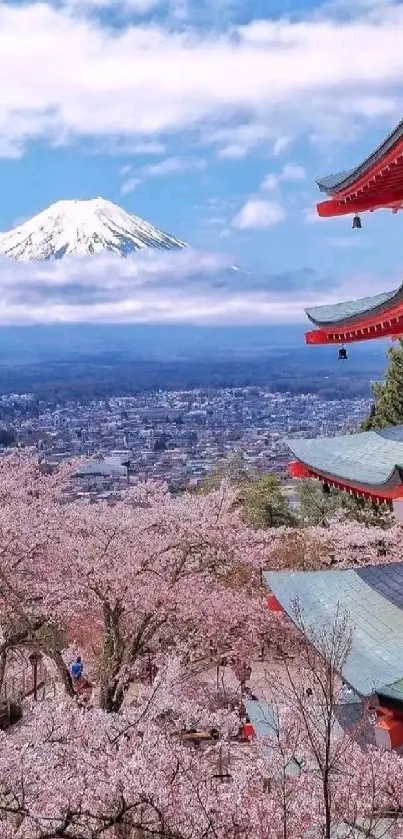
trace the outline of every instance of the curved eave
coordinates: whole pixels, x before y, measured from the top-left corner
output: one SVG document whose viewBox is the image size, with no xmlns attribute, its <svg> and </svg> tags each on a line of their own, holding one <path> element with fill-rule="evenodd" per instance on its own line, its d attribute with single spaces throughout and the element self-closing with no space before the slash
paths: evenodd
<svg viewBox="0 0 403 839">
<path fill-rule="evenodd" d="M 390 209 L 394 214 L 403 208 L 403 183 L 398 189 L 391 191 L 386 189 L 381 192 L 369 194 L 365 197 L 354 194 L 339 200 L 334 199 L 317 204 L 317 211 L 320 218 L 327 218 L 355 214 L 361 214 L 368 211 L 372 212 L 379 209 Z"/>
<path fill-rule="evenodd" d="M 291 477 L 297 477 L 300 479 L 316 479 L 329 486 L 339 490 L 347 492 L 352 495 L 356 495 L 377 503 L 391 503 L 395 500 L 402 498 L 403 494 L 403 483 L 402 476 L 398 467 L 391 473 L 390 478 L 391 483 L 397 482 L 395 487 L 389 486 L 388 483 L 382 484 L 374 484 L 370 485 L 351 481 L 317 469 L 310 466 L 300 461 L 291 461 L 289 464 L 289 473 Z"/>
<path fill-rule="evenodd" d="M 403 425 L 383 429 L 333 437 L 320 437 L 311 439 L 299 438 L 286 442 L 295 459 L 294 463 L 290 465 L 290 473 L 296 478 L 313 477 L 346 490 L 388 501 L 403 497 Z"/>
<path fill-rule="evenodd" d="M 304 310 L 308 318 L 315 326 L 334 328 L 361 323 L 365 320 L 379 319 L 379 315 L 385 314 L 392 315 L 403 310 L 403 285 L 399 289 L 373 296 L 326 306 L 318 306 Z"/>
<path fill-rule="evenodd" d="M 398 153 L 403 142 L 403 119 L 398 124 L 382 143 L 361 163 L 351 169 L 332 176 L 325 177 L 317 180 L 317 184 L 320 190 L 330 195 L 346 190 L 357 183 L 364 176 L 368 176 L 368 174 L 377 168 L 382 162 L 393 154 Z"/>
<path fill-rule="evenodd" d="M 403 334 L 403 285 L 398 290 L 373 297 L 331 306 L 316 307 L 306 310 L 307 317 L 318 329 L 305 333 L 306 344 L 330 344 L 347 343 L 389 337 L 398 337 Z"/>
</svg>

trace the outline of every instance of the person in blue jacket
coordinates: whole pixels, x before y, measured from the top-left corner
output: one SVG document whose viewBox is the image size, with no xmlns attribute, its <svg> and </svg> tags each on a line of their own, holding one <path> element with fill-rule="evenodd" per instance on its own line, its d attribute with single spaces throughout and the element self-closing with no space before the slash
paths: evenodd
<svg viewBox="0 0 403 839">
<path fill-rule="evenodd" d="M 73 681 L 77 681 L 82 678 L 84 666 L 82 661 L 81 656 L 77 656 L 71 665 L 71 676 Z"/>
</svg>

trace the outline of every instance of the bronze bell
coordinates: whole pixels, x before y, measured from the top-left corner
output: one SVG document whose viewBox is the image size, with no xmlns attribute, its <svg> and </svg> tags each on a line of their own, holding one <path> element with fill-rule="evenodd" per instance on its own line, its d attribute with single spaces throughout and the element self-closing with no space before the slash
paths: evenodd
<svg viewBox="0 0 403 839">
<path fill-rule="evenodd" d="M 347 360 L 348 356 L 346 348 L 343 345 L 339 350 L 338 355 L 338 359 L 341 360 Z"/>
<path fill-rule="evenodd" d="M 355 215 L 353 219 L 352 228 L 355 229 L 361 229 L 362 227 L 362 223 L 360 217 L 357 215 Z"/>
</svg>

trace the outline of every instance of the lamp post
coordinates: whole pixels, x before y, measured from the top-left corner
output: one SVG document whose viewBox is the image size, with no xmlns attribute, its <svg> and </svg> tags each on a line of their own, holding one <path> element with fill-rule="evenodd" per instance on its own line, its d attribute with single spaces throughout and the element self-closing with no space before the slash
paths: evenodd
<svg viewBox="0 0 403 839">
<path fill-rule="evenodd" d="M 34 700 L 36 703 L 38 696 L 38 664 L 41 659 L 41 654 L 34 650 L 29 656 L 29 660 L 32 667 L 33 689 L 33 694 Z"/>
</svg>

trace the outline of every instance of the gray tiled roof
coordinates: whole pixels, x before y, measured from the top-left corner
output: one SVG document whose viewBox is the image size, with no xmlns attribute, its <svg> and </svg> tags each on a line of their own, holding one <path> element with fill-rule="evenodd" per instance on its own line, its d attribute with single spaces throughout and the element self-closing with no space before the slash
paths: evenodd
<svg viewBox="0 0 403 839">
<path fill-rule="evenodd" d="M 361 568 L 357 568 L 356 572 L 363 581 L 390 602 L 394 603 L 398 608 L 403 609 L 403 563 L 398 562 L 380 566 L 365 566 Z"/>
<path fill-rule="evenodd" d="M 340 173 L 335 175 L 332 175 L 316 180 L 320 190 L 330 194 L 346 188 L 350 185 L 375 164 L 385 155 L 399 142 L 403 136 L 403 119 L 393 130 L 383 142 L 360 164 L 352 169 Z"/>
<path fill-rule="evenodd" d="M 392 686 L 403 677 L 403 610 L 386 599 L 363 580 L 355 570 L 341 571 L 295 572 L 265 572 L 264 576 L 268 585 L 289 615 L 293 618 L 296 598 L 301 608 L 307 637 L 312 641 L 322 626 L 331 626 L 340 607 L 347 611 L 353 631 L 352 649 L 342 673 L 345 679 L 360 695 L 369 695 L 387 685 Z"/>
<path fill-rule="evenodd" d="M 334 190 L 342 183 L 348 179 L 355 171 L 354 167 L 353 169 L 345 170 L 341 172 L 327 176 L 317 180 L 317 184 L 320 190 L 325 192 L 329 194 Z"/>
<path fill-rule="evenodd" d="M 313 307 L 305 310 L 308 318 L 311 322 L 318 326 L 334 325 L 338 324 L 342 325 L 358 321 L 366 314 L 380 314 L 403 299 L 403 285 L 398 288 L 388 292 L 384 292 L 377 295 L 339 303 L 336 304 Z"/>
<path fill-rule="evenodd" d="M 403 473 L 403 425 L 394 427 L 394 437 L 388 436 L 389 429 L 359 433 L 351 435 L 310 439 L 295 439 L 286 441 L 295 458 L 315 471 L 344 480 L 349 483 L 365 485 L 371 487 L 397 486 L 401 481 L 401 473 Z"/>
</svg>

